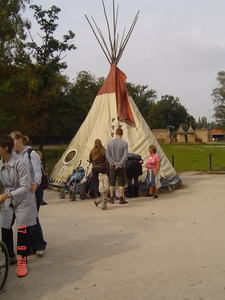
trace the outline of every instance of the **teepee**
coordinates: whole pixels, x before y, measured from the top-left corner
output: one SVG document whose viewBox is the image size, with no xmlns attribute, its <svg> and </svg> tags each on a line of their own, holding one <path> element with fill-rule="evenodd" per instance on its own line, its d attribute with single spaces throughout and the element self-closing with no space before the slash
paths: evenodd
<svg viewBox="0 0 225 300">
<path fill-rule="evenodd" d="M 102 0 L 109 36 L 109 40 L 110 46 L 108 47 L 102 34 L 93 18 L 92 19 L 96 27 L 96 31 L 87 17 L 85 16 L 89 23 L 101 47 L 111 66 L 109 73 L 106 79 L 98 93 L 86 118 L 64 153 L 54 168 L 50 176 L 50 183 L 53 185 L 61 185 L 69 174 L 81 163 L 85 169 L 88 165 L 89 154 L 94 145 L 95 139 L 99 139 L 106 148 L 108 141 L 114 137 L 116 129 L 120 126 L 123 130 L 123 137 L 128 143 L 130 153 L 140 154 L 145 162 L 149 155 L 148 149 L 151 144 L 155 145 L 161 158 L 160 180 L 162 186 L 171 186 L 180 182 L 181 180 L 155 138 L 125 86 L 126 76 L 117 66 L 123 52 L 137 21 L 139 12 L 137 14 L 126 37 L 124 33 L 119 46 L 118 41 L 117 29 L 118 7 L 116 12 L 113 0 L 113 39 L 111 33 L 104 3 Z M 143 175 L 139 178 L 144 184 L 146 177 L 146 171 L 145 164 L 143 164 Z"/>
</svg>

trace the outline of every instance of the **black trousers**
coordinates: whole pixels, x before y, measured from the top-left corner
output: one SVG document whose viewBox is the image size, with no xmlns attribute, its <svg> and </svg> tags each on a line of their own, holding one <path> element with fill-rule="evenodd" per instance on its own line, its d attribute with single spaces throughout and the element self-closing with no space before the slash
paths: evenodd
<svg viewBox="0 0 225 300">
<path fill-rule="evenodd" d="M 37 222 L 36 224 L 32 226 L 26 227 L 26 233 L 23 233 L 24 230 L 19 228 L 18 230 L 17 239 L 17 249 L 18 251 L 18 246 L 26 246 L 27 255 L 31 255 L 36 253 L 36 251 L 41 250 L 45 250 L 47 244 L 44 240 L 41 226 L 38 218 L 37 217 Z M 15 219 L 15 215 L 14 214 L 12 224 L 10 229 L 1 228 L 2 237 L 2 241 L 6 244 L 7 250 L 8 248 L 9 257 L 12 258 L 15 256 L 14 248 L 13 235 L 13 231 L 12 227 L 14 223 Z M 17 251 L 18 254 L 22 254 L 20 253 Z"/>
</svg>

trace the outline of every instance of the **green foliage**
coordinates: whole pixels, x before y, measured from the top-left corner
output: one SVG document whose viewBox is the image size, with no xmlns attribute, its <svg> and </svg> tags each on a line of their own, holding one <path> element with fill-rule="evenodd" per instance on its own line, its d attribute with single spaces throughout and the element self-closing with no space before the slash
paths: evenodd
<svg viewBox="0 0 225 300">
<path fill-rule="evenodd" d="M 37 22 L 40 26 L 40 30 L 42 31 L 42 36 L 40 35 L 42 42 L 40 46 L 32 39 L 32 42 L 28 43 L 28 47 L 31 51 L 36 62 L 32 67 L 37 80 L 36 85 L 36 91 L 33 91 L 34 96 L 36 97 L 36 101 L 40 103 L 40 107 L 35 111 L 35 119 L 39 119 L 39 126 L 35 126 L 36 133 L 40 135 L 40 143 L 39 148 L 43 151 L 44 141 L 44 137 L 46 134 L 46 130 L 50 128 L 50 117 L 51 113 L 57 115 L 56 110 L 51 111 L 58 99 L 65 99 L 61 92 L 63 89 L 63 84 L 59 85 L 60 80 L 54 80 L 55 77 L 60 74 L 61 71 L 67 68 L 67 63 L 62 61 L 64 52 L 76 49 L 75 45 L 69 42 L 74 38 L 75 34 L 71 30 L 63 36 L 63 41 L 56 40 L 54 37 L 54 33 L 58 26 L 56 23 L 60 9 L 54 5 L 48 10 L 42 10 L 42 6 L 32 5 L 30 6 L 34 11 L 34 16 Z M 53 132 L 59 132 L 56 128 Z M 61 123 L 59 128 L 61 128 L 62 124 Z"/>
<path fill-rule="evenodd" d="M 147 123 L 151 129 L 160 129 L 165 128 L 164 118 L 162 114 L 158 105 L 154 103 L 153 102 L 147 118 Z"/>
<path fill-rule="evenodd" d="M 219 71 L 217 75 L 218 87 L 214 88 L 212 92 L 213 101 L 214 105 L 214 116 L 219 126 L 217 127 L 224 129 L 225 129 L 225 71 Z"/>
<path fill-rule="evenodd" d="M 149 85 L 143 85 L 135 84 L 127 82 L 126 84 L 127 88 L 131 95 L 138 108 L 145 120 L 147 120 L 148 115 L 152 105 L 155 101 L 157 97 L 157 93 L 155 90 L 151 89 L 149 91 L 148 86 Z"/>
<path fill-rule="evenodd" d="M 28 20 L 21 18 L 21 11 L 25 10 L 25 3 L 29 3 L 29 0 L 5 0 L 0 2 L 0 60 L 4 62 L 4 64 L 14 64 L 18 65 L 27 63 L 29 60 L 29 58 L 25 52 L 24 47 L 24 40 L 26 39 L 26 35 L 25 31 L 30 28 L 30 23 Z"/>
<path fill-rule="evenodd" d="M 32 42 L 27 43 L 28 47 L 32 52 L 37 64 L 44 66 L 46 67 L 42 69 L 42 74 L 45 85 L 47 85 L 50 80 L 63 70 L 67 68 L 66 62 L 61 62 L 62 58 L 62 54 L 66 51 L 75 50 L 76 48 L 74 44 L 70 44 L 70 41 L 76 36 L 71 30 L 63 36 L 63 41 L 61 42 L 54 38 L 54 33 L 58 26 L 59 25 L 55 23 L 58 19 L 58 15 L 61 10 L 57 7 L 53 5 L 49 10 L 42 10 L 42 6 L 32 5 L 30 7 L 35 11 L 34 16 L 37 22 L 40 26 L 40 30 L 44 33 L 41 37 L 42 43 L 40 46 L 32 39 Z"/>
<path fill-rule="evenodd" d="M 173 126 L 174 129 L 178 129 L 180 125 L 180 124 L 184 123 L 194 125 L 194 118 L 188 114 L 186 109 L 180 102 L 179 98 L 170 95 L 166 95 L 161 97 L 161 100 L 157 102 L 157 104 L 162 115 L 163 115 L 164 121 L 165 126 L 168 127 Z"/>
</svg>

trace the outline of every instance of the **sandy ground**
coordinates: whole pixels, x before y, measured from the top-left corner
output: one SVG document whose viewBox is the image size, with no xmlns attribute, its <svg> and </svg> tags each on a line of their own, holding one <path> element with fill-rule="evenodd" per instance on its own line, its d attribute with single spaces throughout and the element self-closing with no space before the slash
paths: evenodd
<svg viewBox="0 0 225 300">
<path fill-rule="evenodd" d="M 128 205 L 108 204 L 109 211 L 104 211 L 94 206 L 93 199 L 69 201 L 68 196 L 64 199 L 59 199 L 58 192 L 47 190 L 44 196 L 49 205 L 41 207 L 40 218 L 45 238 L 48 243 L 45 255 L 41 258 L 35 256 L 29 257 L 29 274 L 24 278 L 18 278 L 16 274 L 16 266 L 10 266 L 10 271 L 5 291 L 0 295 L 2 299 L 34 300 L 38 299 L 47 300 L 51 299 L 102 300 L 106 299 L 176 300 L 214 299 L 221 300 L 225 299 L 225 200 L 224 185 L 225 175 L 216 175 L 189 173 L 181 173 L 180 177 L 183 182 L 183 187 L 175 190 L 171 193 L 163 191 L 158 199 L 154 199 L 142 197 L 130 199 Z"/>
</svg>

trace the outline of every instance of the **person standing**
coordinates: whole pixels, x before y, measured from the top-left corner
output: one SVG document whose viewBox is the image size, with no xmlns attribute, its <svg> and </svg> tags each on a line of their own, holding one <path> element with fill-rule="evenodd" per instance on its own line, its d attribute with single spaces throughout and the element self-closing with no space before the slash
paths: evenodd
<svg viewBox="0 0 225 300">
<path fill-rule="evenodd" d="M 150 155 L 146 162 L 147 174 L 147 179 L 146 177 L 147 183 L 147 184 L 149 187 L 149 193 L 144 197 L 149 197 L 158 198 L 158 188 L 156 187 L 160 187 L 159 175 L 160 163 L 160 158 L 159 154 L 156 153 L 156 148 L 154 145 L 150 145 L 149 148 L 149 153 Z"/>
<path fill-rule="evenodd" d="M 130 153 L 128 156 L 126 163 L 126 172 L 128 187 L 128 197 L 132 198 L 133 197 L 138 197 L 139 195 L 139 185 L 138 178 L 141 174 L 142 176 L 142 167 L 143 161 L 140 155 Z"/>
<path fill-rule="evenodd" d="M 119 195 L 120 197 L 119 204 L 124 204 L 128 203 L 124 198 L 124 188 L 126 181 L 126 161 L 128 154 L 128 143 L 122 139 L 123 133 L 123 132 L 122 128 L 117 128 L 116 133 L 116 137 L 110 141 L 108 142 L 106 150 L 106 157 L 109 163 L 110 167 L 109 174 L 110 196 L 109 204 L 110 203 L 114 203 L 114 188 L 116 183 L 116 179 L 118 179 L 119 189 Z"/>
<path fill-rule="evenodd" d="M 29 138 L 18 131 L 14 131 L 9 134 L 14 139 L 14 146 L 13 151 L 15 151 L 19 157 L 23 158 L 26 164 L 29 169 L 32 182 L 31 186 L 30 191 L 35 194 L 37 208 L 38 212 L 43 198 L 43 187 L 41 181 L 42 175 L 40 159 L 39 155 L 29 146 L 25 146 L 29 140 Z M 32 236 L 32 240 L 33 252 L 39 257 L 43 256 L 46 248 L 47 243 L 45 242 L 40 222 L 37 216 L 37 222 L 35 226 L 33 226 L 31 232 Z"/>
<path fill-rule="evenodd" d="M 2 158 L 0 161 L 0 181 L 3 185 L 3 192 L 0 196 L 1 211 L 0 214 L 0 223 L 3 242 L 6 244 L 8 251 L 10 264 L 16 263 L 18 260 L 18 277 L 23 277 L 27 275 L 28 271 L 28 267 L 27 256 L 31 254 L 30 249 L 30 230 L 36 223 L 36 219 L 38 215 L 36 204 L 35 195 L 29 190 L 32 183 L 30 178 L 29 171 L 24 161 L 12 151 L 14 144 L 13 138 L 6 134 L 2 134 L 0 137 L 0 155 Z M 14 250 L 13 241 L 11 233 L 13 223 L 16 220 L 18 230 L 17 233 L 17 251 L 18 257 L 17 259 Z"/>
<path fill-rule="evenodd" d="M 99 197 L 99 181 L 98 176 L 100 173 L 104 174 L 107 172 L 107 168 L 106 151 L 102 144 L 100 139 L 96 139 L 94 145 L 94 146 L 90 153 L 89 158 L 89 162 L 92 163 L 92 179 L 94 186 L 94 197 L 97 198 Z"/>
</svg>

